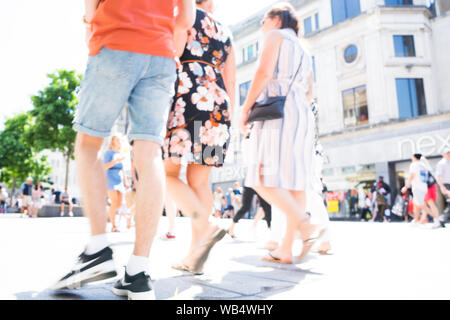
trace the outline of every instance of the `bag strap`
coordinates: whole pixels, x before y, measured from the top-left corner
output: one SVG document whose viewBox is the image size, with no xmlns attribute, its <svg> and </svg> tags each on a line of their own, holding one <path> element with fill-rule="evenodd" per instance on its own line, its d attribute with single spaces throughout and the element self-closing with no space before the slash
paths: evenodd
<svg viewBox="0 0 450 320">
<path fill-rule="evenodd" d="M 288 90 L 286 94 L 287 97 L 290 92 L 293 84 L 294 83 L 301 68 L 303 60 L 305 54 L 304 50 L 303 52 L 300 63 L 299 62 L 299 66 L 289 86 Z"/>
</svg>

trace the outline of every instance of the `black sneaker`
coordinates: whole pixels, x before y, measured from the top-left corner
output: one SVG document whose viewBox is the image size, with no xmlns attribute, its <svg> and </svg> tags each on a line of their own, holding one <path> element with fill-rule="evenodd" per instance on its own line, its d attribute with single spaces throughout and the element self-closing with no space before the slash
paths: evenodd
<svg viewBox="0 0 450 320">
<path fill-rule="evenodd" d="M 83 285 L 91 282 L 105 280 L 117 276 L 115 265 L 113 259 L 113 250 L 109 247 L 107 247 L 102 250 L 94 254 L 90 255 L 85 254 L 84 252 L 79 256 L 75 266 L 68 274 L 59 280 L 56 284 L 50 288 L 54 290 L 75 289 L 79 288 Z"/>
<path fill-rule="evenodd" d="M 151 278 L 146 272 L 142 272 L 137 274 L 133 276 L 128 275 L 125 270 L 125 274 L 122 279 L 117 281 L 112 290 L 115 295 L 119 296 L 126 297 L 130 300 L 155 300 L 155 295 L 151 283 Z"/>
</svg>

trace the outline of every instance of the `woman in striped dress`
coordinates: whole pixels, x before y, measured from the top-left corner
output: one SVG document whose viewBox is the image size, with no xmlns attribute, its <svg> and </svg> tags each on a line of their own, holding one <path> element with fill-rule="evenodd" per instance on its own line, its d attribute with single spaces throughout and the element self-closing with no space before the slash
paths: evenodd
<svg viewBox="0 0 450 320">
<path fill-rule="evenodd" d="M 242 110 L 240 128 L 244 133 L 248 125 L 248 115 L 255 101 L 263 100 L 268 97 L 288 95 L 284 108 L 284 117 L 279 119 L 254 122 L 248 145 L 248 169 L 245 185 L 252 188 L 272 205 L 276 206 L 287 215 L 286 233 L 280 246 L 263 259 L 280 263 L 293 263 L 292 248 L 296 232 L 300 231 L 304 243 L 301 257 L 305 256 L 322 232 L 318 225 L 313 225 L 305 211 L 306 201 L 305 191 L 313 188 L 314 179 L 312 172 L 315 128 L 314 115 L 311 109 L 312 95 L 312 68 L 310 58 L 302 48 L 298 37 L 299 21 L 291 4 L 277 4 L 267 12 L 262 22 L 262 30 L 265 35 L 265 43 L 258 68 Z M 292 87 L 288 94 L 288 88 L 292 82 Z"/>
</svg>

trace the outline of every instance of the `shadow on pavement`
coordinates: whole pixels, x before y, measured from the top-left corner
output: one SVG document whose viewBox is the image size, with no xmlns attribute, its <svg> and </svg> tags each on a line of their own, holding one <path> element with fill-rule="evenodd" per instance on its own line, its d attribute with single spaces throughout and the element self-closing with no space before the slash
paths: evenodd
<svg viewBox="0 0 450 320">
<path fill-rule="evenodd" d="M 187 273 L 168 278 L 159 279 L 154 284 L 157 299 L 189 300 L 191 299 L 196 300 L 247 299 L 266 299 L 276 294 L 288 291 L 299 285 L 304 280 L 307 275 L 313 275 L 320 276 L 323 274 L 304 269 L 302 269 L 295 265 L 282 265 L 261 261 L 261 256 L 245 256 L 232 259 L 234 261 L 243 264 L 248 264 L 255 268 L 255 271 L 245 270 L 233 270 L 220 277 L 214 276 L 214 265 L 209 265 L 205 270 L 205 274 L 201 276 L 194 276 Z"/>
<path fill-rule="evenodd" d="M 24 292 L 18 293 L 14 296 L 19 300 L 122 300 L 122 298 L 116 296 L 112 293 L 111 289 L 114 283 L 115 282 L 102 282 L 95 284 L 90 284 L 78 289 L 68 290 L 62 290 L 54 291 L 50 289 L 46 289 L 40 292 L 34 291 Z"/>
</svg>

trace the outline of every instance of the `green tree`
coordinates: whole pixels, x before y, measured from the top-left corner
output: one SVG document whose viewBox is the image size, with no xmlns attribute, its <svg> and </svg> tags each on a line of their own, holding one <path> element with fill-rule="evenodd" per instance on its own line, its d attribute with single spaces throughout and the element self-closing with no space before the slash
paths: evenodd
<svg viewBox="0 0 450 320">
<path fill-rule="evenodd" d="M 66 163 L 65 189 L 68 185 L 69 171 L 70 160 L 74 158 L 74 150 L 76 133 L 72 128 L 73 119 L 74 119 L 75 108 L 78 103 L 76 91 L 80 84 L 82 76 L 73 71 L 63 70 L 59 70 L 54 73 L 46 75 L 51 79 L 50 84 L 31 98 L 33 103 L 33 108 L 30 112 L 33 120 L 28 135 L 28 140 L 37 152 L 47 149 L 60 152 L 65 156 Z"/>
<path fill-rule="evenodd" d="M 27 132 L 30 126 L 30 114 L 23 113 L 15 116 L 7 120 L 4 125 L 4 129 L 0 134 L 0 181 L 5 182 L 11 190 L 13 196 L 16 189 L 27 177 L 32 175 L 41 179 L 48 175 L 51 171 L 50 167 L 46 161 L 45 155 L 39 158 L 33 151 L 31 147 L 27 142 Z M 12 204 L 12 196 L 11 198 L 11 206 Z"/>
<path fill-rule="evenodd" d="M 47 161 L 47 156 L 42 156 L 40 157 L 34 157 L 32 162 L 31 165 L 31 170 L 30 175 L 35 183 L 39 181 L 44 182 L 46 182 L 50 184 L 54 184 L 48 176 L 52 171 L 52 167 L 50 165 Z"/>
</svg>

